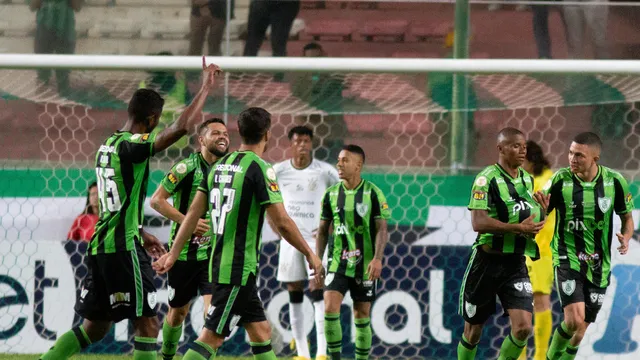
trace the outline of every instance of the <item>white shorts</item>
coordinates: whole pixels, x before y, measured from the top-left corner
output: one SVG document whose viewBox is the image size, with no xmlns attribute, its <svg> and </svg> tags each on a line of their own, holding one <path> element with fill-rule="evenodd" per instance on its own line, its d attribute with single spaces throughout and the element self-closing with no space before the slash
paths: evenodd
<svg viewBox="0 0 640 360">
<path fill-rule="evenodd" d="M 307 280 L 312 278 L 308 263 L 304 255 L 296 249 L 285 240 L 280 240 L 279 258 L 277 280 L 284 283 L 302 281 Z M 315 247 L 316 245 L 315 241 L 307 241 L 308 244 L 313 251 L 316 251 Z M 326 263 L 327 255 L 325 250 L 325 255 L 323 259 L 323 263 L 326 268 Z"/>
</svg>

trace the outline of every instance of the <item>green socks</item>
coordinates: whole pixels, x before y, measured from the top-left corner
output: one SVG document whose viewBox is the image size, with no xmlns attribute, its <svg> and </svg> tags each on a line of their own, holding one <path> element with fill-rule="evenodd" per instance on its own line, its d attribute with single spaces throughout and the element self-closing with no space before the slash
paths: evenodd
<svg viewBox="0 0 640 360">
<path fill-rule="evenodd" d="M 458 357 L 456 358 L 459 360 L 474 360 L 477 350 L 477 344 L 472 344 L 466 339 L 463 334 L 462 337 L 458 345 L 457 352 Z"/>
<path fill-rule="evenodd" d="M 524 348 L 526 344 L 526 340 L 522 341 L 515 338 L 511 332 L 505 339 L 502 344 L 499 355 L 498 360 L 518 359 Z"/>
<path fill-rule="evenodd" d="M 355 360 L 364 360 L 368 359 L 372 341 L 372 335 L 370 323 L 370 318 L 357 318 L 354 320 L 356 329 L 355 352 Z"/>
<path fill-rule="evenodd" d="M 267 341 L 259 343 L 250 342 L 251 349 L 255 360 L 277 360 L 276 356 L 272 349 L 271 340 L 267 340 Z"/>
<path fill-rule="evenodd" d="M 547 359 L 552 360 L 559 360 L 566 349 L 573 335 L 568 330 L 564 322 L 562 322 L 560 326 L 555 330 L 549 349 L 547 353 Z"/>
<path fill-rule="evenodd" d="M 65 360 L 91 344 L 90 340 L 83 328 L 80 326 L 71 330 L 59 337 L 55 344 L 51 347 L 49 351 L 41 356 L 39 360 Z"/>
<path fill-rule="evenodd" d="M 165 319 L 162 330 L 163 336 L 163 340 L 161 352 L 162 352 L 163 360 L 172 360 L 175 355 L 177 350 L 180 337 L 182 333 L 182 324 L 176 327 L 171 327 Z"/>
<path fill-rule="evenodd" d="M 182 359 L 185 360 L 211 360 L 215 359 L 217 350 L 214 349 L 205 343 L 196 340 L 191 347 L 187 352 Z"/>
<path fill-rule="evenodd" d="M 325 313 L 325 335 L 327 342 L 328 351 L 328 355 L 330 360 L 340 360 L 342 343 L 342 332 L 339 313 Z M 372 342 L 369 340 L 369 344 Z"/>
<path fill-rule="evenodd" d="M 562 360 L 573 360 L 576 358 L 578 350 L 578 347 L 576 346 L 568 345 L 564 353 L 560 358 Z"/>
<path fill-rule="evenodd" d="M 134 360 L 156 360 L 157 356 L 157 339 L 155 338 L 144 337 L 140 337 L 136 336 L 134 339 L 134 349 L 133 356 Z"/>
</svg>

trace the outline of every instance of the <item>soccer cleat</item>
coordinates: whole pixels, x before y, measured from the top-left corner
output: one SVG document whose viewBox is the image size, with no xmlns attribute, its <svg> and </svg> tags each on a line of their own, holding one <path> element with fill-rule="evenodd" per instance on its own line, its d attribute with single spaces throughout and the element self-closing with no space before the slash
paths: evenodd
<svg viewBox="0 0 640 360">
<path fill-rule="evenodd" d="M 320 356 L 316 356 L 315 360 L 328 360 L 328 357 L 325 355 L 318 355 Z"/>
<path fill-rule="evenodd" d="M 295 339 L 292 339 L 289 345 L 291 351 L 294 351 L 296 348 L 296 344 Z"/>
<path fill-rule="evenodd" d="M 311 360 L 308 358 L 299 356 L 295 356 L 294 358 L 293 356 L 293 360 Z"/>
</svg>

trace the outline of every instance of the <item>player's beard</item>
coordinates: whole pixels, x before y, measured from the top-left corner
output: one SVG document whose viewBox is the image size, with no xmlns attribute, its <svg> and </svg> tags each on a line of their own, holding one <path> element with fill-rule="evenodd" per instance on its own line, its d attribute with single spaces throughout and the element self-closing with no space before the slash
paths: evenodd
<svg viewBox="0 0 640 360">
<path fill-rule="evenodd" d="M 220 151 L 214 143 L 213 145 L 209 146 L 207 146 L 207 150 L 218 158 L 221 158 L 227 155 L 229 147 L 227 145 L 227 147 L 224 151 Z"/>
</svg>

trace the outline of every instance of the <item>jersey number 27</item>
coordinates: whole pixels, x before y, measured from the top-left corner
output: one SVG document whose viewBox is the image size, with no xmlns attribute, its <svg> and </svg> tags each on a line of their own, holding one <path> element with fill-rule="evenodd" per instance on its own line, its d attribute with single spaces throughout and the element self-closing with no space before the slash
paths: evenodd
<svg viewBox="0 0 640 360">
<path fill-rule="evenodd" d="M 232 210 L 236 189 L 224 188 L 222 191 L 216 188 L 211 190 L 210 195 L 210 199 L 212 206 L 211 214 L 212 230 L 214 234 L 223 235 L 227 214 Z"/>
</svg>

